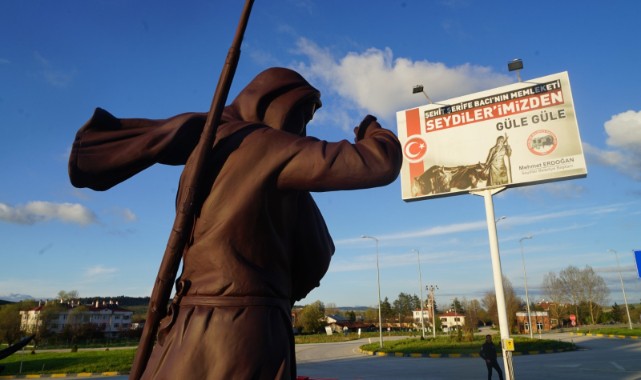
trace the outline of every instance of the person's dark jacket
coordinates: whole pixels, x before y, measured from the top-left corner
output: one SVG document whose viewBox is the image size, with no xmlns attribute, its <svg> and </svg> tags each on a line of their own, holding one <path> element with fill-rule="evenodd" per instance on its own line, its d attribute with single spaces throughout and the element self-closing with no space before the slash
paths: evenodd
<svg viewBox="0 0 641 380">
<path fill-rule="evenodd" d="M 497 359 L 497 352 L 496 348 L 494 344 L 490 342 L 485 342 L 482 346 L 481 350 L 479 354 L 483 359 L 487 360 L 496 361 Z"/>
</svg>

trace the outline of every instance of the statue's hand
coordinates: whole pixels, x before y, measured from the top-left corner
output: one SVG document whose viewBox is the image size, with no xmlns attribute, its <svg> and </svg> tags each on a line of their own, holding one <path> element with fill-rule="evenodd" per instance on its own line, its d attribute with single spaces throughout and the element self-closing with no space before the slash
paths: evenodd
<svg viewBox="0 0 641 380">
<path fill-rule="evenodd" d="M 370 125 L 371 124 L 377 120 L 375 116 L 369 115 L 367 115 L 361 122 L 358 126 L 354 128 L 355 137 L 355 141 L 357 142 L 361 140 L 365 137 L 365 134 L 367 129 Z"/>
</svg>

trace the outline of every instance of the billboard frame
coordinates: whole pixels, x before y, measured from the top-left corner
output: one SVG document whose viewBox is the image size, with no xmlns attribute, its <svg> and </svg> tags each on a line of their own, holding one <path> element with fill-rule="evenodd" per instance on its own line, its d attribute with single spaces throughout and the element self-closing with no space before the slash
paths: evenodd
<svg viewBox="0 0 641 380">
<path fill-rule="evenodd" d="M 398 137 L 403 147 L 404 161 L 401 171 L 402 199 L 408 202 L 430 198 L 453 196 L 486 189 L 517 187 L 585 177 L 587 172 L 572 96 L 568 73 L 561 72 L 409 109 L 397 112 Z"/>
</svg>

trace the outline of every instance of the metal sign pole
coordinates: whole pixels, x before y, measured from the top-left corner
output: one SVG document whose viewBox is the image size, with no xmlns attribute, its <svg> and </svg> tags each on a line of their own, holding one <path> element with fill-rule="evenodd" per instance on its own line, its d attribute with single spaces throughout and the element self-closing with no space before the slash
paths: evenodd
<svg viewBox="0 0 641 380">
<path fill-rule="evenodd" d="M 505 189 L 505 186 L 500 188 L 488 189 L 470 192 L 470 194 L 482 196 L 484 197 L 488 230 L 494 282 L 501 340 L 502 355 L 504 364 L 505 380 L 513 380 L 514 376 L 513 372 L 511 351 L 507 351 L 505 347 L 505 341 L 510 339 L 510 334 L 506 306 L 501 267 L 495 218 L 493 200 L 493 195 Z"/>
</svg>

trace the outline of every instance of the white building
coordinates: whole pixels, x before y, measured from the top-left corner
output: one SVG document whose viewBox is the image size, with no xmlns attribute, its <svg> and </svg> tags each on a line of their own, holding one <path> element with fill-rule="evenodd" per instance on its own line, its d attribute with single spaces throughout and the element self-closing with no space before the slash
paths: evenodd
<svg viewBox="0 0 641 380">
<path fill-rule="evenodd" d="M 421 310 L 413 310 L 413 320 L 415 328 L 420 329 L 423 323 L 426 330 L 431 331 L 433 323 L 432 312 L 430 305 L 428 304 L 423 308 L 422 312 L 423 320 L 421 325 Z"/>
<path fill-rule="evenodd" d="M 465 315 L 450 311 L 439 315 L 441 323 L 441 327 L 444 332 L 449 332 L 460 328 L 465 325 Z"/>
<path fill-rule="evenodd" d="M 52 311 L 47 316 L 47 330 L 54 333 L 61 333 L 67 325 L 74 324 L 91 324 L 97 327 L 107 337 L 113 337 L 131 329 L 133 312 L 120 307 L 117 303 L 104 301 L 101 304 L 98 300 L 89 305 L 81 305 L 80 303 L 72 301 L 68 303 L 62 301 L 59 303 L 47 302 L 27 311 L 21 311 L 21 329 L 27 333 L 34 333 L 43 327 L 43 320 L 47 309 Z"/>
</svg>

